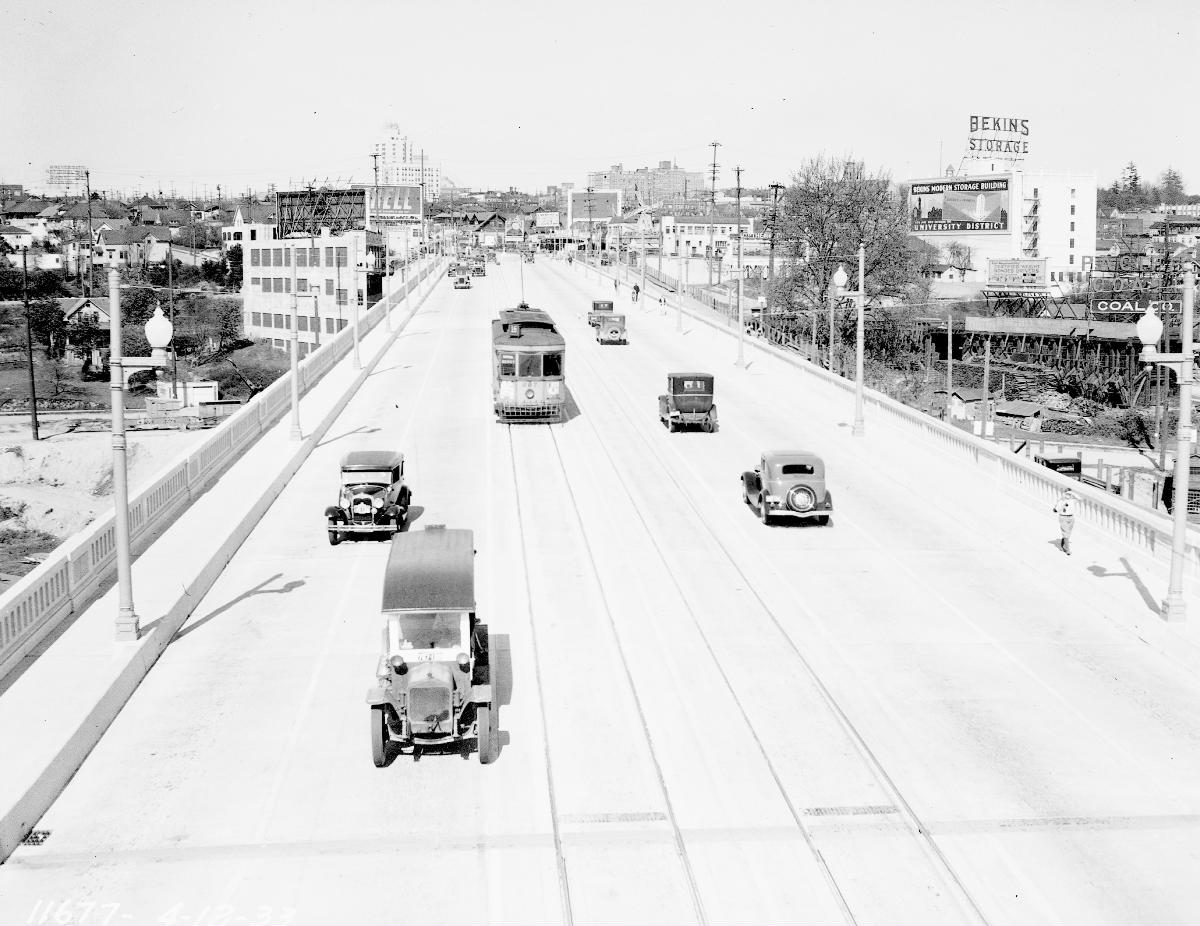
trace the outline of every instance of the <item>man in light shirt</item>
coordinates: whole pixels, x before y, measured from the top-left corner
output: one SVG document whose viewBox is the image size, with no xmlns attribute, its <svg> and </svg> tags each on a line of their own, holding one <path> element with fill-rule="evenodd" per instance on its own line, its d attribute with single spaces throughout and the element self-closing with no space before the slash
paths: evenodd
<svg viewBox="0 0 1200 926">
<path fill-rule="evenodd" d="M 1058 517 L 1061 534 L 1060 547 L 1066 555 L 1070 555 L 1070 538 L 1075 522 L 1076 497 L 1072 489 L 1067 489 L 1054 506 L 1052 510 Z"/>
</svg>

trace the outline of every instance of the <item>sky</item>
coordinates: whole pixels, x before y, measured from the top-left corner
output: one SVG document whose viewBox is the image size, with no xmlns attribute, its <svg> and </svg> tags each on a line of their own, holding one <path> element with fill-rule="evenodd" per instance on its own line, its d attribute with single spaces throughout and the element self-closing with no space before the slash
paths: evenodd
<svg viewBox="0 0 1200 926">
<path fill-rule="evenodd" d="M 396 122 L 458 186 L 537 191 L 619 163 L 630 169 L 669 159 L 690 170 L 704 170 L 718 140 L 719 187 L 732 186 L 739 163 L 746 187 L 787 181 L 805 159 L 820 154 L 856 157 L 900 180 L 935 175 L 961 159 L 972 114 L 1029 119 L 1029 169 L 1090 171 L 1106 186 L 1131 159 L 1147 181 L 1174 165 L 1191 191 L 1200 193 L 1200 125 L 1187 90 L 1200 22 L 1200 4 L 1180 0 L 1088 0 L 777 2 L 510 0 L 404 0 L 143 2 L 139 0 L 0 0 L 0 55 L 7 84 L 0 105 L 0 180 L 43 189 L 47 165 L 80 164 L 91 169 L 93 189 L 198 194 L 296 187 L 306 182 L 370 181 L 373 146 L 387 123 Z"/>
</svg>

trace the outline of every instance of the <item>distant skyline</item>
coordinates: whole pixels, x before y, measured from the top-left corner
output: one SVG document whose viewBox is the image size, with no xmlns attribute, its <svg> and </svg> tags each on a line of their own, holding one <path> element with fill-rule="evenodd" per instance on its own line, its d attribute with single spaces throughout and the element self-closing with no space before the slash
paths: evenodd
<svg viewBox="0 0 1200 926">
<path fill-rule="evenodd" d="M 1181 172 L 1190 192 L 1200 193 L 1200 127 L 1184 103 L 1187 74 L 1163 73 L 1163 63 L 1191 61 L 1197 15 L 1176 0 L 1075 0 L 908 4 L 864 0 L 853 7 L 793 0 L 737 6 L 703 0 L 686 6 L 614 0 L 599 8 L 539 0 L 508 4 L 455 0 L 433 5 L 353 0 L 334 6 L 303 0 L 249 4 L 212 0 L 201 7 L 128 0 L 60 0 L 50 8 L 4 0 L 0 53 L 10 80 L 0 141 L 0 181 L 43 190 L 47 165 L 83 164 L 92 171 L 93 188 L 214 194 L 320 182 L 371 180 L 371 151 L 387 123 L 397 123 L 457 185 L 537 191 L 620 163 L 630 169 L 669 159 L 690 170 L 705 170 L 713 140 L 721 141 L 719 187 L 732 186 L 734 165 L 742 164 L 747 187 L 788 180 L 805 158 L 821 153 L 859 158 L 901 180 L 938 174 L 962 155 L 972 114 L 1029 120 L 1029 169 L 1090 171 L 1105 186 L 1132 160 L 1149 183 L 1170 165 Z"/>
</svg>

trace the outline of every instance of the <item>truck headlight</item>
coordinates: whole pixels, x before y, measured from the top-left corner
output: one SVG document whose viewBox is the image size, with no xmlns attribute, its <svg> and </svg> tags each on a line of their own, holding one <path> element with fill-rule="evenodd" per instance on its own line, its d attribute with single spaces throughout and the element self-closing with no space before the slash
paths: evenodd
<svg viewBox="0 0 1200 926">
<path fill-rule="evenodd" d="M 403 656 L 396 654 L 390 657 L 389 663 L 393 671 L 394 671 L 399 675 L 404 675 L 408 672 Z"/>
<path fill-rule="evenodd" d="M 372 507 L 376 509 L 382 508 L 384 504 L 384 500 L 382 496 L 375 496 L 372 501 Z"/>
<path fill-rule="evenodd" d="M 470 661 L 468 655 L 464 653 L 458 653 L 456 660 L 459 671 L 465 673 L 469 671 L 470 667 Z"/>
</svg>

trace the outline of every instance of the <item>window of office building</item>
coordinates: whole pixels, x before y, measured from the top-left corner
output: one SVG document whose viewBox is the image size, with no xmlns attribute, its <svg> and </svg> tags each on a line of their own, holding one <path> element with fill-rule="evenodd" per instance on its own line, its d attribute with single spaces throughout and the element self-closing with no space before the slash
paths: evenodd
<svg viewBox="0 0 1200 926">
<path fill-rule="evenodd" d="M 302 342 L 298 344 L 298 353 L 300 358 L 304 358 L 308 354 L 310 349 L 310 345 L 306 342 Z"/>
<path fill-rule="evenodd" d="M 260 251 L 257 247 L 253 249 L 250 249 L 251 262 L 251 266 L 260 266 Z"/>
<path fill-rule="evenodd" d="M 326 318 L 326 333 L 331 334 L 335 332 L 334 324 L 335 320 L 331 318 Z"/>
<path fill-rule="evenodd" d="M 309 249 L 309 262 L 312 267 L 320 267 L 320 248 L 314 247 Z"/>
<path fill-rule="evenodd" d="M 283 319 L 283 315 L 280 313 L 276 313 L 273 315 L 274 321 L 274 327 L 279 328 L 284 328 Z"/>
<path fill-rule="evenodd" d="M 1073 249 L 1075 246 L 1075 239 L 1070 237 L 1069 242 L 1069 248 Z"/>
<path fill-rule="evenodd" d="M 1075 222 L 1071 221 L 1073 222 L 1070 222 L 1070 226 L 1069 230 L 1072 232 L 1076 231 L 1075 230 Z"/>
<path fill-rule="evenodd" d="M 1076 212 L 1076 206 L 1071 204 L 1070 209 L 1070 214 L 1075 216 Z"/>
<path fill-rule="evenodd" d="M 251 286 L 260 286 L 260 277 L 251 277 L 250 282 Z"/>
<path fill-rule="evenodd" d="M 297 316 L 297 329 L 300 331 L 308 331 L 308 317 L 304 316 Z"/>
<path fill-rule="evenodd" d="M 252 229 L 250 232 L 250 240 L 256 240 L 256 230 Z"/>
<path fill-rule="evenodd" d="M 262 326 L 262 313 L 258 312 L 251 312 L 252 319 L 251 320 L 252 325 L 257 326 Z"/>
<path fill-rule="evenodd" d="M 291 247 L 284 249 L 284 266 L 291 266 L 292 252 L 295 248 Z"/>
<path fill-rule="evenodd" d="M 273 292 L 278 293 L 283 293 L 283 278 L 273 278 Z"/>
<path fill-rule="evenodd" d="M 272 266 L 271 255 L 270 249 L 263 248 L 262 251 L 262 265 L 266 267 Z"/>
<path fill-rule="evenodd" d="M 283 248 L 275 248 L 273 251 L 273 266 L 283 266 Z"/>
<path fill-rule="evenodd" d="M 348 305 L 348 290 L 340 288 L 336 290 L 336 304 L 340 306 Z"/>
<path fill-rule="evenodd" d="M 334 280 L 328 278 L 325 282 L 325 295 L 330 296 L 334 294 Z"/>
<path fill-rule="evenodd" d="M 276 349 L 283 350 L 285 347 L 285 341 L 282 339 L 273 339 L 273 344 Z"/>
<path fill-rule="evenodd" d="M 336 252 L 337 266 L 342 267 L 348 266 L 348 249 L 345 247 L 337 247 Z"/>
<path fill-rule="evenodd" d="M 338 330 L 341 331 L 346 327 L 348 323 L 346 319 L 338 319 Z"/>
<path fill-rule="evenodd" d="M 271 278 L 265 277 L 261 278 L 262 286 L 262 291 L 267 293 L 271 292 Z"/>
<path fill-rule="evenodd" d="M 1069 264 L 1073 265 L 1074 263 L 1074 255 L 1072 254 L 1070 255 L 1069 256 Z M 1071 277 L 1071 281 L 1074 282 L 1073 275 L 1072 273 Z"/>
<path fill-rule="evenodd" d="M 320 320 L 318 316 L 312 316 L 310 323 L 310 329 L 311 331 L 319 333 L 320 329 Z"/>
<path fill-rule="evenodd" d="M 307 267 L 307 260 L 308 248 L 300 248 L 296 250 L 296 267 Z"/>
<path fill-rule="evenodd" d="M 297 293 L 306 293 L 308 290 L 308 280 L 304 278 L 298 278 L 297 281 Z"/>
<path fill-rule="evenodd" d="M 290 294 L 291 290 L 291 278 L 285 278 L 284 281 L 285 292 Z"/>
<path fill-rule="evenodd" d="M 357 289 L 357 302 L 360 306 L 364 305 L 364 295 L 362 289 Z"/>
</svg>

